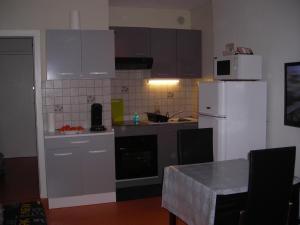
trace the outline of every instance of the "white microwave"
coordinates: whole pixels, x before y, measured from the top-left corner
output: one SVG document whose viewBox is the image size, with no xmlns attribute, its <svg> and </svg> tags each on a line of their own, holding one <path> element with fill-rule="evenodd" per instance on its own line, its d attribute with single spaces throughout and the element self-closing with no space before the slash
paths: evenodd
<svg viewBox="0 0 300 225">
<path fill-rule="evenodd" d="M 231 55 L 227 56 L 223 56 L 215 59 L 214 62 L 214 79 L 221 80 L 258 80 L 262 79 L 262 57 L 258 55 Z"/>
</svg>

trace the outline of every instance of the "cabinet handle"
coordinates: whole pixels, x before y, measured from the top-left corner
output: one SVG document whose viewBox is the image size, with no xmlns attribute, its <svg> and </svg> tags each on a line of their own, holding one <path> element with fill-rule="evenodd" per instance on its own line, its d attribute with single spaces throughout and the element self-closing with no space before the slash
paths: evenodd
<svg viewBox="0 0 300 225">
<path fill-rule="evenodd" d="M 123 151 L 127 150 L 127 148 L 122 148 L 121 146 L 120 150 Z"/>
<path fill-rule="evenodd" d="M 74 75 L 74 73 L 70 72 L 62 72 L 57 74 L 61 75 Z"/>
<path fill-rule="evenodd" d="M 103 153 L 107 152 L 106 148 L 105 150 L 97 150 L 89 151 L 90 154 L 94 154 Z"/>
<path fill-rule="evenodd" d="M 108 74 L 108 72 L 89 72 L 90 75 L 104 75 Z"/>
<path fill-rule="evenodd" d="M 84 144 L 89 143 L 89 140 L 85 140 L 81 141 L 71 141 L 71 144 Z"/>
<path fill-rule="evenodd" d="M 191 76 L 196 76 L 198 74 L 192 73 L 185 73 L 182 75 Z"/>
<path fill-rule="evenodd" d="M 56 157 L 60 157 L 72 155 L 72 153 L 54 153 L 55 158 Z"/>
</svg>

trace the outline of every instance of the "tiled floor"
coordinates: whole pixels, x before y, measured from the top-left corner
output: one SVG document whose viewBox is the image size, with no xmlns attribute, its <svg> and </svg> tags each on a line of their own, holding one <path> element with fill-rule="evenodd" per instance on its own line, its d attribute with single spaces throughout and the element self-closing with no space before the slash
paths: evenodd
<svg viewBox="0 0 300 225">
<path fill-rule="evenodd" d="M 156 197 L 154 198 L 150 198 L 112 203 L 102 204 L 87 206 L 76 207 L 57 209 L 46 210 L 47 218 L 48 225 L 169 225 L 169 215 L 167 211 L 161 207 L 161 197 Z M 177 223 L 179 225 L 186 225 L 182 221 L 178 220 Z"/>
<path fill-rule="evenodd" d="M 23 202 L 31 201 L 39 199 L 39 193 L 38 170 L 38 163 L 36 157 L 28 157 L 24 158 L 17 158 L 5 159 L 5 175 L 2 177 L 0 177 L 0 202 L 4 204 L 8 203 Z"/>
<path fill-rule="evenodd" d="M 45 200 L 42 201 L 46 212 L 48 225 L 169 225 L 169 215 L 167 211 L 161 207 L 161 197 L 154 197 L 137 200 L 125 201 L 120 202 L 68 208 L 54 209 L 49 210 Z M 37 158 L 15 158 L 5 160 L 6 173 L 4 177 L 0 178 L 0 202 L 5 204 L 8 203 L 33 201 L 39 199 L 38 171 Z M 183 222 L 178 220 L 177 225 L 185 225 Z"/>
</svg>

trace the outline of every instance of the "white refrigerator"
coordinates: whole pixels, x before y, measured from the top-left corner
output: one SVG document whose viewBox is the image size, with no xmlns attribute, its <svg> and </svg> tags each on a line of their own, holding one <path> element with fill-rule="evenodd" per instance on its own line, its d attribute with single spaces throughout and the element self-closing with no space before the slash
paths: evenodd
<svg viewBox="0 0 300 225">
<path fill-rule="evenodd" d="M 217 161 L 241 158 L 247 158 L 249 150 L 262 149 L 266 147 L 266 127 L 267 89 L 266 82 L 262 81 L 212 81 L 210 82 L 201 82 L 199 85 L 199 119 L 198 124 L 199 128 L 213 128 L 213 144 L 214 160 Z"/>
</svg>

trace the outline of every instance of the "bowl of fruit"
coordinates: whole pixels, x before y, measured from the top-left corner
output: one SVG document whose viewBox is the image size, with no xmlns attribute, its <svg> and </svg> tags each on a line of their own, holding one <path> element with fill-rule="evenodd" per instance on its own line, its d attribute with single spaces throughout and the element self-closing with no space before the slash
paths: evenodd
<svg viewBox="0 0 300 225">
<path fill-rule="evenodd" d="M 64 125 L 64 126 L 58 129 L 57 129 L 60 133 L 65 134 L 78 134 L 83 133 L 85 129 L 84 128 L 80 126 L 76 126 Z"/>
</svg>

